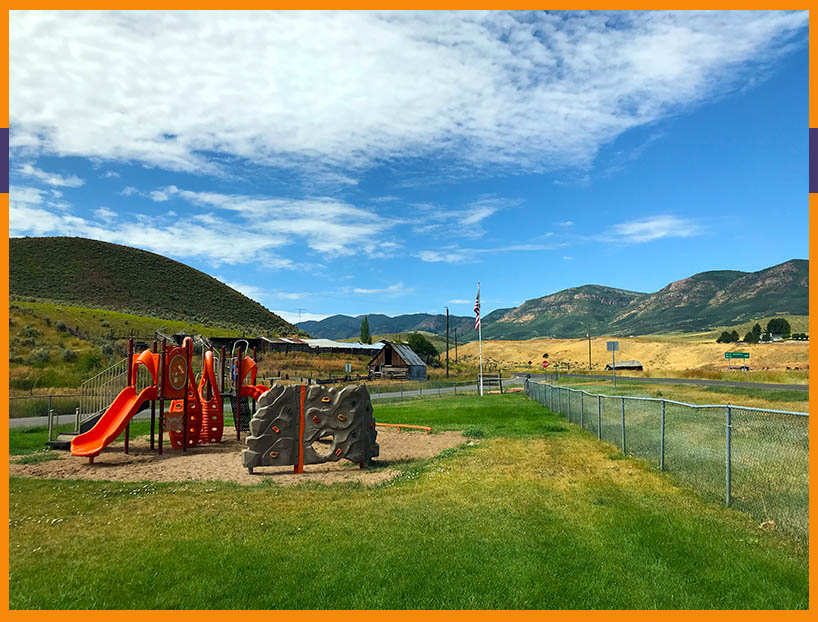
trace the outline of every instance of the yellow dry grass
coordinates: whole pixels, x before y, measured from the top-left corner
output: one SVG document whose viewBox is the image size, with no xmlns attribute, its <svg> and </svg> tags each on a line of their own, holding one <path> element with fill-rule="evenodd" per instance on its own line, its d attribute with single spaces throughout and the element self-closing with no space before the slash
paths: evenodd
<svg viewBox="0 0 818 622">
<path fill-rule="evenodd" d="M 724 357 L 725 351 L 741 351 L 750 353 L 749 364 L 753 370 L 784 370 L 788 367 L 806 369 L 809 361 L 809 342 L 790 341 L 754 344 L 721 344 L 713 342 L 690 342 L 659 336 L 655 337 L 597 337 L 591 339 L 591 356 L 594 370 L 601 370 L 611 359 L 611 353 L 606 350 L 606 342 L 610 340 L 619 341 L 619 351 L 615 354 L 618 361 L 637 359 L 641 362 L 646 372 L 721 369 L 726 369 L 727 362 Z M 483 341 L 483 359 L 506 368 L 528 367 L 528 360 L 533 362 L 532 367 L 539 369 L 544 354 L 548 353 L 550 362 L 569 363 L 573 369 L 588 369 L 588 339 L 536 339 L 524 341 Z M 460 358 L 467 361 L 478 358 L 478 342 L 472 342 L 459 347 Z"/>
</svg>

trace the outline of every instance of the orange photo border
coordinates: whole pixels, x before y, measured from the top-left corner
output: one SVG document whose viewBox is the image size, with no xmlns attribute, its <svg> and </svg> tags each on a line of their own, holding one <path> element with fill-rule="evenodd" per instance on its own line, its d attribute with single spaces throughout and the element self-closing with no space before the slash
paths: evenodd
<svg viewBox="0 0 818 622">
<path fill-rule="evenodd" d="M 632 620 L 658 615 L 654 611 L 384 611 L 375 613 L 377 619 L 404 620 L 426 618 L 437 620 L 472 619 L 493 621 L 498 619 L 531 620 L 557 616 L 576 620 L 607 619 Z M 256 2 L 242 2 L 230 10 L 271 8 L 286 9 L 480 9 L 535 9 L 543 6 L 525 6 L 533 3 L 479 2 L 447 2 L 443 7 L 427 2 L 403 3 L 378 3 L 368 2 L 336 3 L 327 2 L 313 3 L 280 2 L 271 6 Z M 652 9 L 667 8 L 684 10 L 697 9 L 798 9 L 780 2 L 753 2 L 720 2 L 718 7 L 696 2 L 680 2 L 668 7 L 662 7 L 663 2 L 562 2 L 550 9 Z M 254 611 L 243 613 L 236 611 L 118 611 L 115 615 L 133 619 L 139 616 L 148 616 L 152 619 L 190 619 L 203 613 L 220 620 L 241 615 L 246 619 L 261 620 L 262 616 L 279 615 L 318 622 L 334 612 L 347 616 L 361 613 L 354 611 Z M 660 615 L 679 620 L 694 614 L 699 619 L 761 620 L 786 618 L 806 620 L 816 603 L 815 559 L 814 550 L 810 545 L 809 611 L 662 611 Z M 196 10 L 224 8 L 222 3 L 184 1 L 171 3 L 126 1 L 117 3 L 52 1 L 37 3 L 37 9 L 111 9 L 113 4 L 118 9 L 161 10 L 177 9 Z M 818 77 L 818 26 L 810 22 L 809 29 L 809 110 L 808 127 L 818 128 L 818 101 L 815 96 Z M 2 595 L 6 610 L 13 619 L 50 620 L 54 612 L 9 610 L 9 582 L 3 582 Z M 815 234 L 818 216 L 818 194 L 809 194 L 809 255 L 817 245 Z M 9 513 L 8 460 L 8 436 L 5 434 L 1 505 L 7 517 Z M 59 611 L 60 618 L 71 620 L 100 620 L 113 614 L 107 611 Z M 2 286 L 8 304 L 9 294 L 9 237 L 2 240 Z M 809 285 L 809 307 L 815 309 L 818 298 L 818 277 L 810 270 Z M 815 459 L 815 433 L 810 429 L 810 481 L 815 481 L 818 470 Z M 5 553 L 1 564 L 9 577 L 9 529 L 7 519 L 3 524 Z M 3 104 L 4 127 L 9 127 L 8 62 L 5 67 L 6 97 Z M 8 395 L 9 369 L 8 358 L 0 357 L 0 374 Z M 0 326 L 4 343 L 9 344 L 8 309 L 7 303 L 2 310 L 6 320 Z M 809 326 L 811 334 L 818 335 L 818 317 L 810 313 Z M 9 194 L 2 193 L 5 209 L 3 217 L 8 229 Z M 818 344 L 814 339 L 809 346 L 810 361 L 818 351 Z M 809 400 L 810 411 L 814 413 L 818 397 L 811 393 Z M 8 12 L 5 12 L 5 46 L 8 51 Z M 9 10 L 23 9 L 27 3 L 10 3 Z M 816 502 L 810 494 L 810 515 L 815 516 Z M 815 529 L 812 521 L 809 528 L 810 542 L 814 542 Z M 816 379 L 811 366 L 809 376 L 810 384 L 815 384 Z M 804 9 L 816 8 L 809 4 Z"/>
</svg>

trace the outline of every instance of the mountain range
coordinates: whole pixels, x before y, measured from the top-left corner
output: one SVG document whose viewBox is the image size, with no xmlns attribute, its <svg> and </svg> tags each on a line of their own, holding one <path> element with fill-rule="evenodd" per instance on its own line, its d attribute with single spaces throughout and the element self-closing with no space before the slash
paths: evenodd
<svg viewBox="0 0 818 622">
<path fill-rule="evenodd" d="M 644 293 L 597 285 L 583 285 L 529 300 L 515 308 L 497 309 L 482 318 L 484 339 L 526 339 L 538 337 L 570 338 L 584 336 L 587 330 L 593 334 L 624 335 L 707 331 L 718 326 L 732 326 L 751 320 L 781 314 L 808 315 L 808 260 L 795 259 L 755 272 L 722 270 L 704 272 L 673 282 L 656 292 Z M 392 317 L 379 314 L 368 315 L 371 335 L 424 330 L 438 334 L 445 333 L 445 315 L 417 313 Z M 359 337 L 362 316 L 334 315 L 323 320 L 297 323 L 298 328 L 316 337 L 343 339 Z M 474 316 L 450 316 L 450 332 L 456 327 L 463 341 L 474 339 Z"/>
</svg>

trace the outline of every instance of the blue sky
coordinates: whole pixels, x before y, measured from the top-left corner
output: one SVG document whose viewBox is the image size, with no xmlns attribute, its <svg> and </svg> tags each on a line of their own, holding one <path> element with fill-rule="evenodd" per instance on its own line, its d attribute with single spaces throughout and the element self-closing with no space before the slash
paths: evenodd
<svg viewBox="0 0 818 622">
<path fill-rule="evenodd" d="M 478 280 L 482 281 L 483 313 L 587 282 L 647 292 L 700 271 L 719 269 L 756 270 L 808 254 L 808 61 L 806 12 L 558 13 L 84 13 L 12 12 L 10 23 L 10 236 L 75 235 L 130 245 L 166 255 L 219 278 L 292 321 L 336 314 L 442 312 L 469 315 Z"/>
</svg>

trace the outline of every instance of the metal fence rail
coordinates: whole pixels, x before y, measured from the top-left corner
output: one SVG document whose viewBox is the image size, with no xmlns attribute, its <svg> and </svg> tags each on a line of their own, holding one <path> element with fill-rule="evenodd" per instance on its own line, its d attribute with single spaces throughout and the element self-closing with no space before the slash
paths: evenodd
<svg viewBox="0 0 818 622">
<path fill-rule="evenodd" d="M 406 401 L 412 399 L 418 399 L 434 397 L 441 397 L 451 395 L 458 395 L 477 392 L 478 388 L 476 380 L 458 381 L 432 380 L 424 381 L 400 381 L 381 383 L 371 383 L 366 385 L 373 402 L 383 403 L 395 401 Z"/>
<path fill-rule="evenodd" d="M 748 513 L 760 521 L 773 521 L 776 527 L 803 538 L 808 538 L 808 453 L 809 413 L 726 405 L 695 405 L 668 399 L 626 396 L 609 396 L 528 380 L 525 385 L 528 396 L 603 440 L 617 446 L 624 454 L 644 459 L 657 469 L 667 472 L 677 481 L 691 487 L 707 500 L 719 501 Z"/>
</svg>

